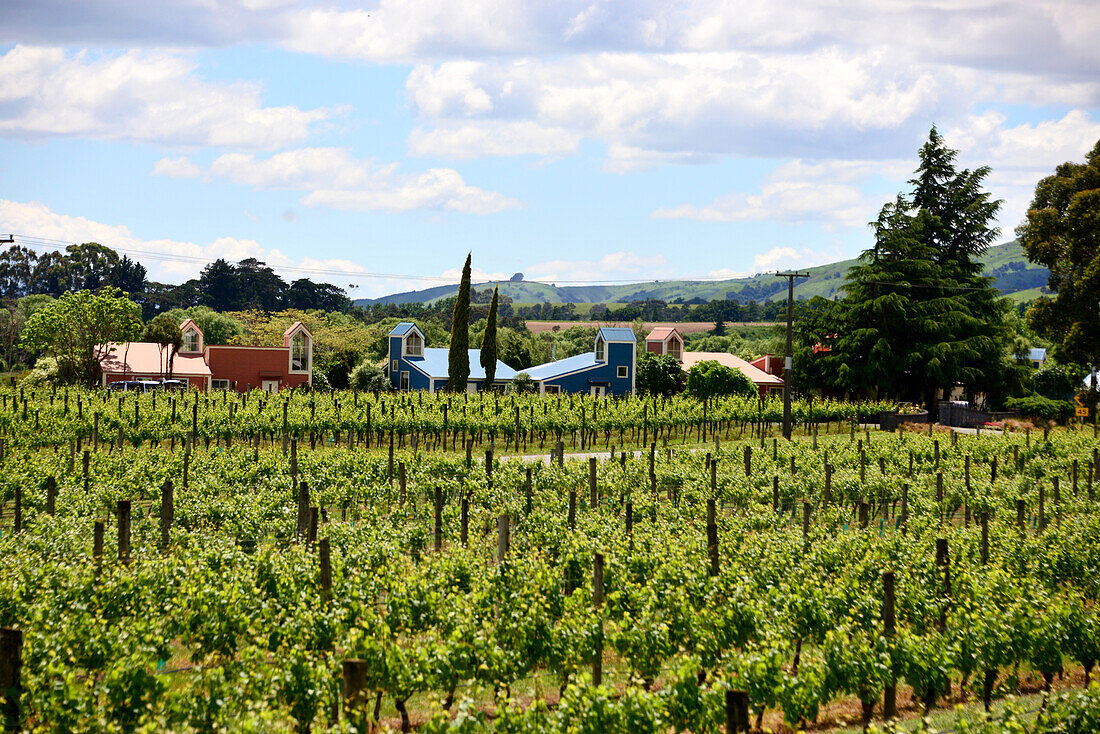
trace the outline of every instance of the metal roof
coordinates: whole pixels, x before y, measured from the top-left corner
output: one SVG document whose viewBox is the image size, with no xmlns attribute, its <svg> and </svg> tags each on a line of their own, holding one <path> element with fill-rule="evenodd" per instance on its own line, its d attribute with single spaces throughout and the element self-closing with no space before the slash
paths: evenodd
<svg viewBox="0 0 1100 734">
<path fill-rule="evenodd" d="M 449 348 L 425 348 L 423 357 L 405 357 L 404 359 L 432 378 L 439 379 L 447 379 L 449 371 Z M 480 349 L 468 349 L 470 369 L 470 379 L 485 379 L 485 372 L 480 362 Z M 510 380 L 518 373 L 501 361 L 497 359 L 495 380 Z"/>
<path fill-rule="evenodd" d="M 411 329 L 416 328 L 415 324 L 411 322 L 400 322 L 393 328 L 389 334 L 389 336 L 403 336 L 408 333 Z"/>
<path fill-rule="evenodd" d="M 1031 348 L 1030 351 L 1029 357 L 1031 361 L 1043 361 L 1046 359 L 1047 351 L 1045 348 Z"/>
<path fill-rule="evenodd" d="M 599 329 L 599 333 L 606 341 L 613 342 L 636 342 L 636 338 L 632 328 L 610 327 L 603 327 Z"/>
<path fill-rule="evenodd" d="M 536 380 L 543 380 L 555 378 L 570 373 L 602 364 L 596 361 L 594 353 L 589 352 L 583 354 L 536 366 L 522 371 Z"/>
</svg>

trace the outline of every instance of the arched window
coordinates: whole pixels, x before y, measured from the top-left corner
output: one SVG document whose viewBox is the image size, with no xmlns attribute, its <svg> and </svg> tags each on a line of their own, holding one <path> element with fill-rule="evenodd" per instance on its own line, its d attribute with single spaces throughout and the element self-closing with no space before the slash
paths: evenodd
<svg viewBox="0 0 1100 734">
<path fill-rule="evenodd" d="M 597 361 L 601 362 L 605 361 L 605 343 L 601 336 L 600 338 L 597 338 L 595 348 L 595 356 Z"/>
<path fill-rule="evenodd" d="M 197 331 L 193 329 L 189 329 L 184 332 L 182 342 L 182 352 L 199 352 L 199 336 Z"/>
<path fill-rule="evenodd" d="M 309 337 L 301 331 L 292 336 L 291 345 L 292 370 L 297 371 L 309 371 Z"/>
<path fill-rule="evenodd" d="M 406 355 L 418 357 L 423 355 L 423 341 L 420 336 L 415 330 L 408 335 L 406 342 Z"/>
</svg>

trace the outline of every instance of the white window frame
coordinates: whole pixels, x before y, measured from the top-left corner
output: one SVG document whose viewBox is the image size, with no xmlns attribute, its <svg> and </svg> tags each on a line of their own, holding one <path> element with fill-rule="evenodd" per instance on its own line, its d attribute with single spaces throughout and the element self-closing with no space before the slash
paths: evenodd
<svg viewBox="0 0 1100 734">
<path fill-rule="evenodd" d="M 626 365 L 619 365 L 617 368 L 617 378 L 624 379 L 629 377 L 628 368 Z"/>
<path fill-rule="evenodd" d="M 405 349 L 404 356 L 415 357 L 423 357 L 424 339 L 417 330 L 412 330 L 407 336 L 404 341 Z M 415 339 L 417 343 L 415 347 L 411 342 Z"/>
<path fill-rule="evenodd" d="M 290 336 L 290 371 L 296 373 L 309 373 L 312 367 L 311 340 L 310 336 L 301 329 Z M 297 346 L 300 342 L 304 360 L 304 367 L 295 367 L 296 358 L 295 354 Z"/>
<path fill-rule="evenodd" d="M 180 351 L 187 353 L 199 352 L 199 343 L 200 339 L 197 329 L 189 328 L 184 332 L 183 337 L 182 349 Z"/>
<path fill-rule="evenodd" d="M 396 358 L 391 361 L 391 372 L 398 372 L 399 368 L 399 362 Z"/>
<path fill-rule="evenodd" d="M 544 385 L 544 394 L 553 394 L 555 395 L 560 394 L 561 390 L 560 385 L 550 384 L 552 385 Z"/>
<path fill-rule="evenodd" d="M 607 349 L 607 342 L 601 337 L 597 337 L 595 345 L 595 358 L 597 362 L 602 362 L 606 361 Z"/>
<path fill-rule="evenodd" d="M 677 361 L 682 361 L 683 357 L 683 346 L 679 339 L 674 337 L 669 340 L 666 353 L 677 359 Z"/>
<path fill-rule="evenodd" d="M 226 379 L 217 379 L 211 378 L 211 389 L 218 390 L 226 390 L 230 389 L 230 380 Z"/>
<path fill-rule="evenodd" d="M 402 391 L 410 391 L 410 371 L 401 371 L 399 378 L 399 389 Z"/>
</svg>

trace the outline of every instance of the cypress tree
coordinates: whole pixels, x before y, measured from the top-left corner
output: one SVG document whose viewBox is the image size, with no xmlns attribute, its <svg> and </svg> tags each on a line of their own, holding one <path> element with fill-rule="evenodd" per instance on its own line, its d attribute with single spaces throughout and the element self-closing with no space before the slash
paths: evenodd
<svg viewBox="0 0 1100 734">
<path fill-rule="evenodd" d="M 447 390 L 451 392 L 465 392 L 470 373 L 469 354 L 469 328 L 471 273 L 471 254 L 468 254 L 463 270 L 452 317 L 449 353 Z"/>
<path fill-rule="evenodd" d="M 495 287 L 488 313 L 486 328 L 483 337 L 480 354 L 480 361 L 485 373 L 484 389 L 491 389 L 494 380 L 498 350 L 497 339 L 498 287 Z"/>
</svg>

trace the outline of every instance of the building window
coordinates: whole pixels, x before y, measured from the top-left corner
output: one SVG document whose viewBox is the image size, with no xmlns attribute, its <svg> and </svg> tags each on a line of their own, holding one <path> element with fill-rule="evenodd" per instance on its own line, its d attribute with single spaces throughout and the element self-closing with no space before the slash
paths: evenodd
<svg viewBox="0 0 1100 734">
<path fill-rule="evenodd" d="M 192 329 L 190 329 L 183 333 L 182 346 L 182 352 L 198 352 L 199 350 L 198 346 L 199 340 L 198 332 Z"/>
<path fill-rule="evenodd" d="M 225 390 L 229 389 L 230 385 L 230 381 L 226 379 L 211 379 L 211 388 L 217 390 Z"/>
<path fill-rule="evenodd" d="M 295 371 L 309 371 L 309 339 L 304 333 L 298 332 L 292 337 L 291 344 L 291 369 Z"/>
<path fill-rule="evenodd" d="M 668 354 L 673 357 L 678 361 L 682 361 L 682 350 L 681 345 L 678 339 L 673 338 L 668 343 Z"/>
<path fill-rule="evenodd" d="M 544 390 L 545 394 L 560 394 L 560 385 L 545 385 Z"/>
<path fill-rule="evenodd" d="M 628 378 L 628 367 L 624 365 L 617 367 L 617 378 Z"/>
<path fill-rule="evenodd" d="M 391 361 L 391 371 L 393 372 L 397 372 L 399 368 L 399 365 L 398 360 L 395 359 Z"/>
<path fill-rule="evenodd" d="M 603 362 L 605 359 L 605 343 L 602 338 L 598 338 L 596 342 L 595 351 L 595 357 L 598 362 Z"/>
<path fill-rule="evenodd" d="M 409 390 L 409 371 L 402 371 L 400 374 L 400 390 L 405 391 Z"/>
<path fill-rule="evenodd" d="M 413 331 L 409 335 L 406 340 L 406 355 L 417 357 L 422 356 L 423 352 L 423 340 L 417 332 Z"/>
</svg>

